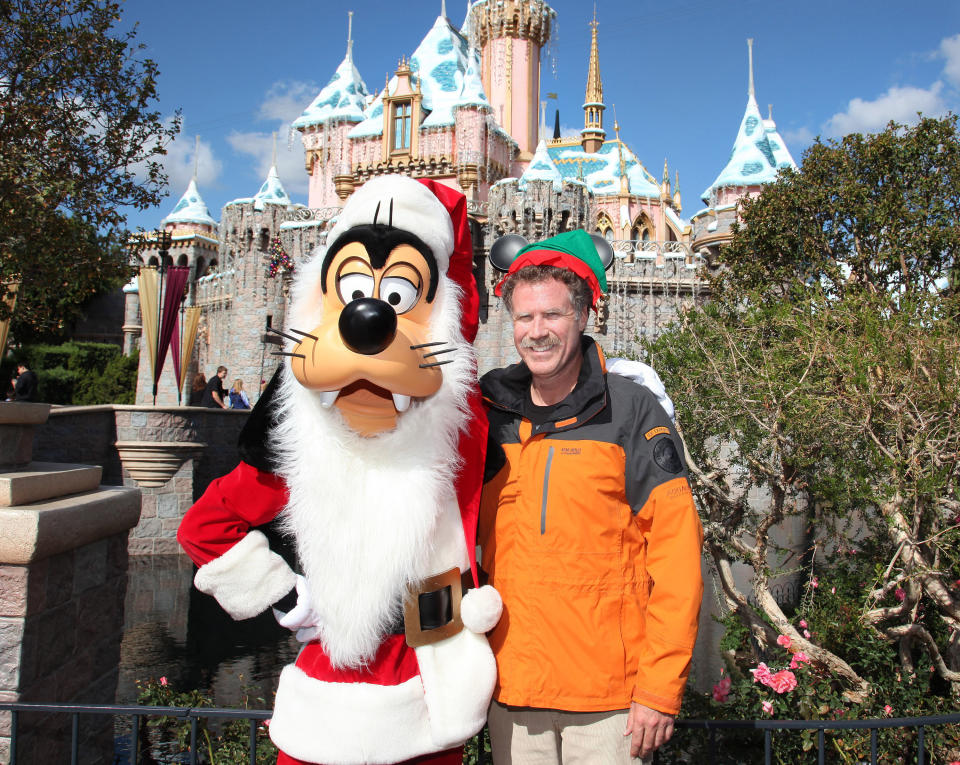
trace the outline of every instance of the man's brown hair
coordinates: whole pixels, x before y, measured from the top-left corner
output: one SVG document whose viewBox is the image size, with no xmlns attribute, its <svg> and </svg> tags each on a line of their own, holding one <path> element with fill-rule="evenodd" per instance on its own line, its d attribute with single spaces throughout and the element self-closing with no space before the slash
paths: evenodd
<svg viewBox="0 0 960 765">
<path fill-rule="evenodd" d="M 529 265 L 521 268 L 506 277 L 501 292 L 501 297 L 508 311 L 512 314 L 512 294 L 518 284 L 525 283 L 538 283 L 553 279 L 559 281 L 567 286 L 575 313 L 579 316 L 589 309 L 592 304 L 593 298 L 592 290 L 586 281 L 569 269 L 548 265 Z"/>
</svg>

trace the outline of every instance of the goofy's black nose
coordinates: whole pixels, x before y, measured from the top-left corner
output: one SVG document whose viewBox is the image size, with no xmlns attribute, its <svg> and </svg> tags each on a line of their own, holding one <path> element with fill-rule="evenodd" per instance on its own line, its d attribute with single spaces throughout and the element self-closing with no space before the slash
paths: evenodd
<svg viewBox="0 0 960 765">
<path fill-rule="evenodd" d="M 394 340 L 397 328 L 397 316 L 393 308 L 386 302 L 373 298 L 360 298 L 349 303 L 341 313 L 338 324 L 341 337 L 348 348 L 357 353 L 368 355 L 373 355 L 381 352 Z"/>
</svg>

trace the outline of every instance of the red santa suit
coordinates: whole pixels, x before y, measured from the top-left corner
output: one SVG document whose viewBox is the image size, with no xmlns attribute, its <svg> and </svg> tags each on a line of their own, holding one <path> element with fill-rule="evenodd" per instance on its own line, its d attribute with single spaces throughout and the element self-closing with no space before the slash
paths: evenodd
<svg viewBox="0 0 960 765">
<path fill-rule="evenodd" d="M 390 225 L 415 234 L 431 249 L 439 274 L 430 338 L 454 348 L 438 393 L 412 403 L 391 432 L 369 438 L 353 432 L 329 400 L 299 384 L 287 368 L 282 368 L 263 395 L 245 430 L 245 460 L 231 473 L 215 481 L 184 517 L 177 537 L 197 566 L 196 588 L 211 595 L 236 619 L 250 618 L 271 607 L 288 612 L 293 603 L 310 613 L 309 636 L 295 663 L 282 670 L 269 735 L 286 755 L 310 763 L 395 763 L 457 747 L 482 728 L 497 669 L 484 634 L 499 618 L 499 597 L 488 587 L 468 591 L 459 605 L 464 629 L 412 648 L 399 625 L 411 590 L 421 606 L 420 619 L 448 621 L 460 581 L 424 590 L 423 581 L 443 572 L 462 573 L 476 585 L 475 532 L 487 432 L 470 344 L 476 333 L 478 299 L 472 273 L 472 254 L 463 195 L 438 184 L 391 176 L 370 182 L 352 196 L 328 238 L 328 247 L 354 226 L 376 222 L 390 199 Z M 295 283 L 290 327 L 313 327 L 324 252 L 303 266 Z M 259 527 L 277 520 L 296 545 L 301 577 L 271 547 Z"/>
</svg>

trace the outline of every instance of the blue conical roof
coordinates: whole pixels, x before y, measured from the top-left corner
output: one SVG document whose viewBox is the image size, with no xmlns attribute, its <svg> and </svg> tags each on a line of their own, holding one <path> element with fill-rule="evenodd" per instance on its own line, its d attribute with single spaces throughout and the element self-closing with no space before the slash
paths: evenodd
<svg viewBox="0 0 960 765">
<path fill-rule="evenodd" d="M 348 44 L 347 54 L 327 84 L 297 120 L 292 123 L 293 128 L 302 128 L 335 120 L 359 122 L 364 119 L 364 113 L 369 96 L 366 86 L 352 59 L 352 45 Z"/>
<path fill-rule="evenodd" d="M 254 199 L 254 205 L 255 209 L 259 210 L 263 209 L 263 204 L 272 204 L 289 205 L 292 203 L 283 186 L 279 178 L 276 166 L 271 166 L 267 177 Z"/>
<path fill-rule="evenodd" d="M 559 191 L 562 187 L 563 177 L 552 160 L 546 146 L 545 142 L 541 140 L 528 167 L 520 178 L 520 189 L 525 188 L 528 181 L 549 181 L 553 183 L 555 189 Z"/>
<path fill-rule="evenodd" d="M 217 223 L 211 216 L 208 209 L 197 188 L 196 178 L 192 178 L 185 192 L 170 215 L 162 221 L 163 225 L 174 223 L 195 223 L 208 225 L 216 227 Z"/>
<path fill-rule="evenodd" d="M 710 187 L 705 190 L 702 196 L 703 201 L 709 203 L 712 193 L 721 188 L 728 187 L 741 187 L 767 184 L 774 181 L 781 167 L 796 167 L 792 157 L 774 128 L 769 132 L 762 118 L 754 94 L 750 93 L 744 115 L 728 162 Z"/>
</svg>

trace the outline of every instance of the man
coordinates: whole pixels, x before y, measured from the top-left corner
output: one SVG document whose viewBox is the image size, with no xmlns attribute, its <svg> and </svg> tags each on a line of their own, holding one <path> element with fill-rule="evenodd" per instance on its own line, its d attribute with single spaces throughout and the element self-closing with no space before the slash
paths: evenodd
<svg viewBox="0 0 960 765">
<path fill-rule="evenodd" d="M 226 393 L 222 382 L 226 378 L 228 371 L 226 367 L 221 365 L 217 369 L 217 373 L 207 383 L 200 405 L 209 408 L 228 408 L 225 401 Z"/>
<path fill-rule="evenodd" d="M 574 230 L 522 249 L 498 289 L 514 321 L 514 339 L 521 363 L 485 374 L 480 383 L 489 411 L 490 441 L 479 523 L 482 566 L 504 600 L 503 617 L 490 635 L 500 674 L 489 716 L 494 763 L 628 762 L 631 757 L 647 757 L 670 738 L 688 674 L 702 594 L 700 566 L 702 531 L 692 498 L 679 438 L 669 418 L 649 389 L 606 372 L 603 354 L 593 340 L 583 335 L 589 314 L 606 290 L 605 274 L 593 243 L 585 232 Z"/>
<path fill-rule="evenodd" d="M 18 375 L 13 381 L 14 389 L 13 400 L 30 402 L 36 400 L 37 396 L 38 380 L 36 374 L 28 368 L 26 364 L 20 363 L 17 367 Z"/>
</svg>

